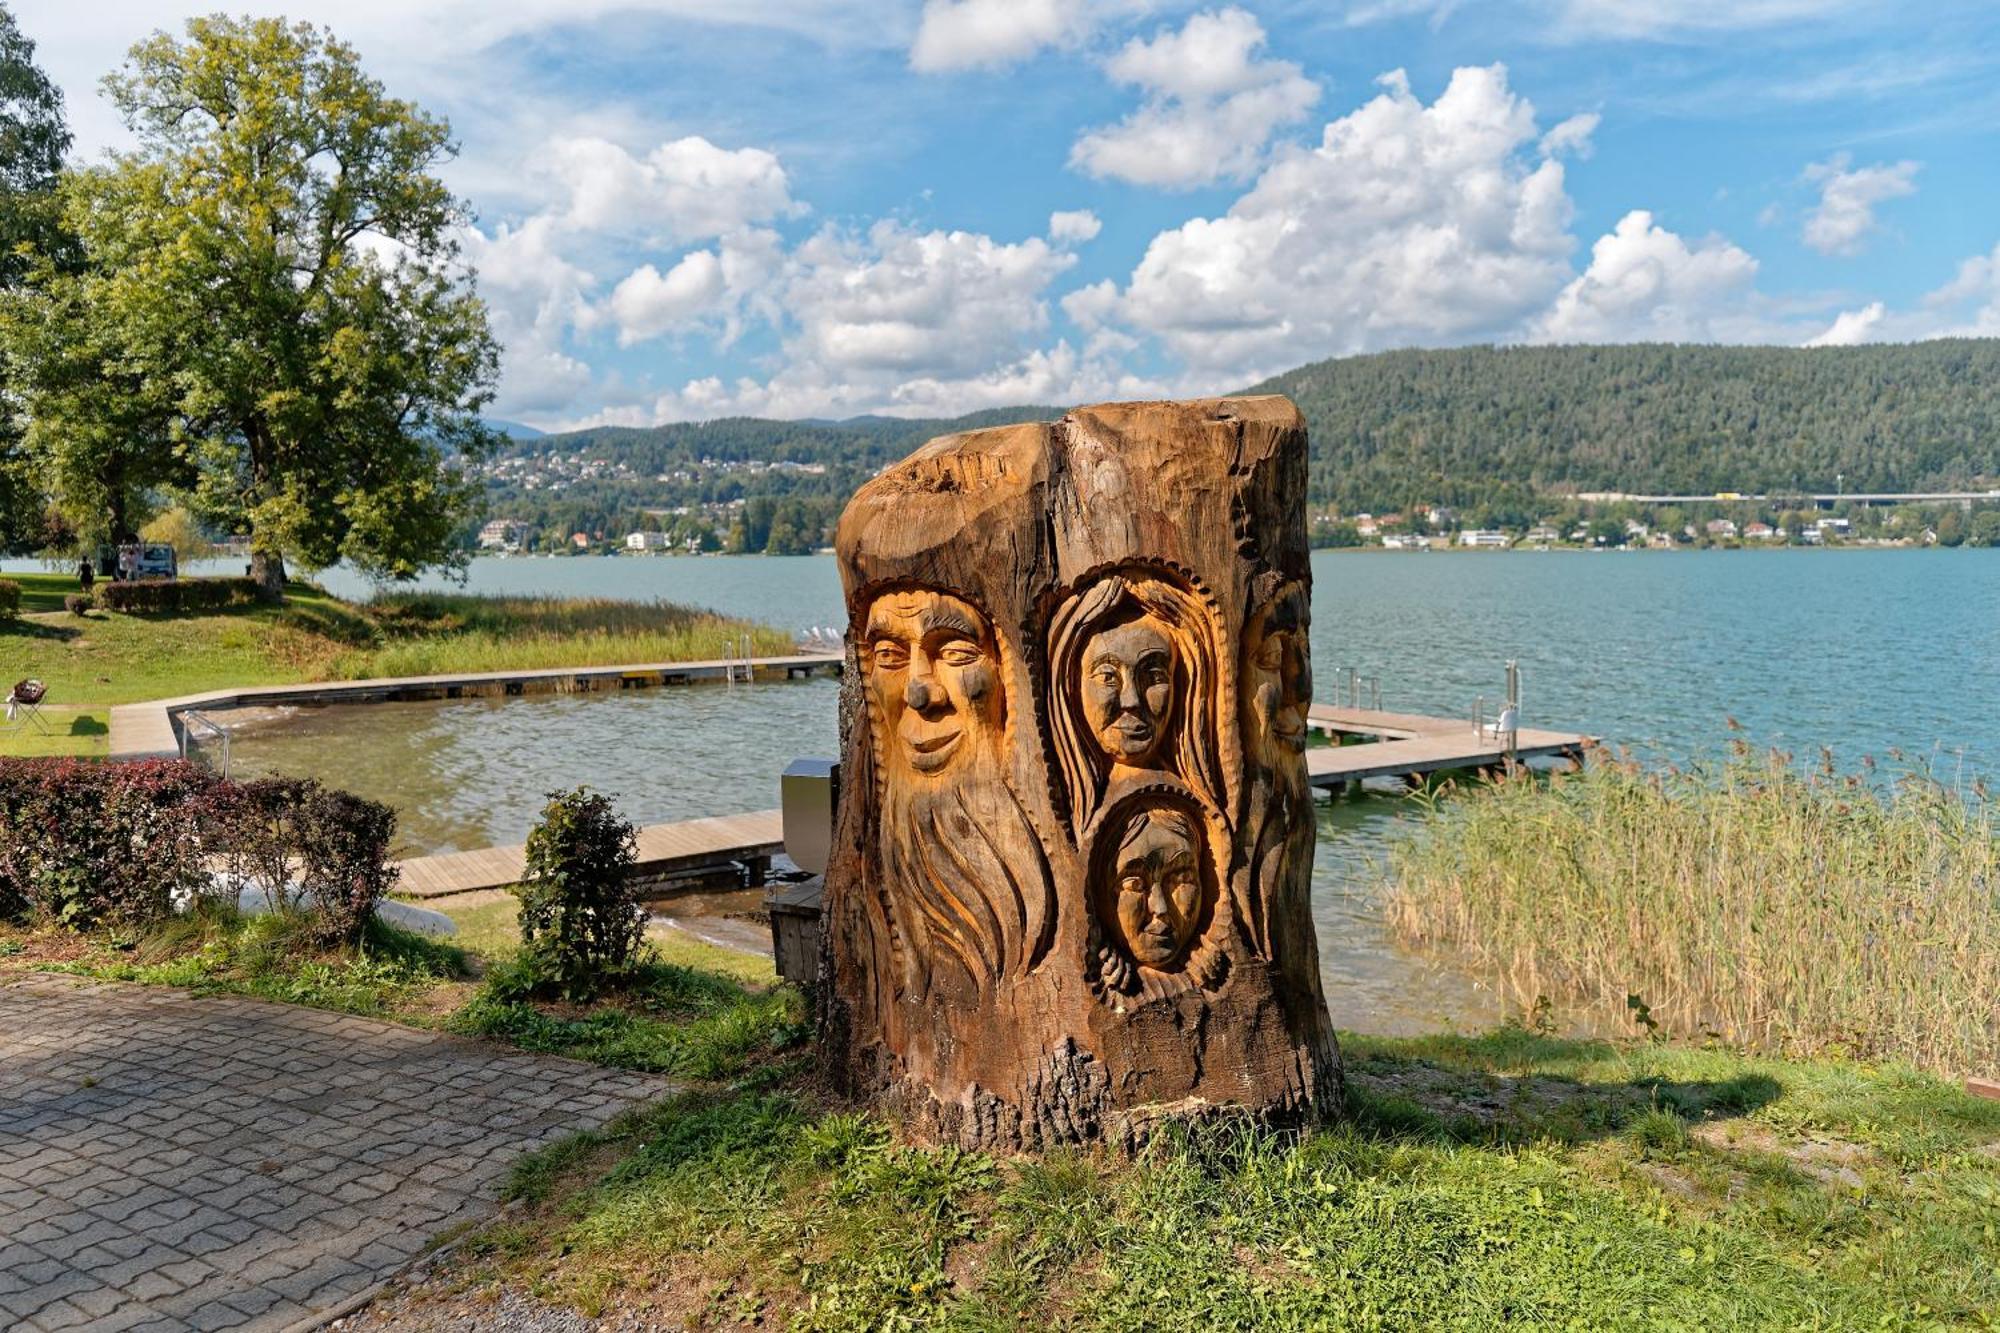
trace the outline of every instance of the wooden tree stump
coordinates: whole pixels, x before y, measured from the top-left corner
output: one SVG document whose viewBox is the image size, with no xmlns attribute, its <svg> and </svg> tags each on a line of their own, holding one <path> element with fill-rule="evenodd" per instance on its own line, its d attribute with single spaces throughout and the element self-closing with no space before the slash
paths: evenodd
<svg viewBox="0 0 2000 1333">
<path fill-rule="evenodd" d="M 1305 534 L 1306 430 L 1295 405 L 1280 397 L 1095 405 L 1050 422 L 939 437 L 860 488 L 836 535 L 850 618 L 842 714 L 844 777 L 825 900 L 819 1019 L 823 1062 L 837 1088 L 900 1113 L 916 1131 L 973 1147 L 1009 1150 L 1102 1139 L 1130 1146 L 1163 1120 L 1232 1115 L 1292 1124 L 1339 1104 L 1340 1062 L 1320 983 L 1308 897 L 1316 825 L 1305 767 L 1310 572 Z"/>
</svg>

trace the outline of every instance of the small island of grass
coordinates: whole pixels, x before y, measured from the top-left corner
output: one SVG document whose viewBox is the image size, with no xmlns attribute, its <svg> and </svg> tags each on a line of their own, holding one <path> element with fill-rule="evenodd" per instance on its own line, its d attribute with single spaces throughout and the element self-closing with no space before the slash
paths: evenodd
<svg viewBox="0 0 2000 1333">
<path fill-rule="evenodd" d="M 0 755 L 66 754 L 92 756 L 106 753 L 111 706 L 228 687 L 499 670 L 700 660 L 724 655 L 724 645 L 748 637 L 753 654 L 788 653 L 791 636 L 777 629 L 673 603 L 423 592 L 386 592 L 364 602 L 344 600 L 309 584 L 293 584 L 282 603 L 255 602 L 221 609 L 178 613 L 124 613 L 97 608 L 81 616 L 65 609 L 64 596 L 78 591 L 72 574 L 9 575 L 22 588 L 19 616 L 0 622 L 0 681 L 39 678 L 50 687 L 44 710 L 51 733 L 23 729 L 0 737 Z"/>
</svg>

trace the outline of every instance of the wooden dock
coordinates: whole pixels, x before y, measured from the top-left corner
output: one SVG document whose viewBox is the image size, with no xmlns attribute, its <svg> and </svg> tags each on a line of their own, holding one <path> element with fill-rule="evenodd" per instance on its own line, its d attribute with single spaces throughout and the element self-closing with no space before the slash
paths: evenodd
<svg viewBox="0 0 2000 1333">
<path fill-rule="evenodd" d="M 1335 738 L 1340 743 L 1306 750 L 1309 781 L 1315 788 L 1339 790 L 1372 777 L 1399 777 L 1413 782 L 1433 773 L 1460 770 L 1484 771 L 1504 768 L 1508 762 L 1539 760 L 1579 762 L 1595 738 L 1581 734 L 1521 728 L 1510 739 L 1489 729 L 1475 730 L 1470 718 L 1454 719 L 1316 704 L 1308 713 L 1309 728 Z"/>
<path fill-rule="evenodd" d="M 784 850 L 781 810 L 769 810 L 641 827 L 638 831 L 636 877 L 665 885 L 739 866 L 746 867 L 749 884 L 761 884 L 772 857 Z M 521 881 L 525 864 L 525 846 L 519 844 L 413 858 L 397 863 L 401 873 L 395 896 L 427 899 L 508 887 Z"/>
<path fill-rule="evenodd" d="M 821 672 L 840 673 L 844 658 L 838 653 L 813 653 L 769 657 L 520 670 L 232 688 L 111 708 L 108 756 L 114 760 L 171 757 L 181 754 L 182 713 L 247 707 L 513 696 L 540 693 L 584 693 L 682 684 L 699 681 L 734 681 L 802 677 Z"/>
</svg>

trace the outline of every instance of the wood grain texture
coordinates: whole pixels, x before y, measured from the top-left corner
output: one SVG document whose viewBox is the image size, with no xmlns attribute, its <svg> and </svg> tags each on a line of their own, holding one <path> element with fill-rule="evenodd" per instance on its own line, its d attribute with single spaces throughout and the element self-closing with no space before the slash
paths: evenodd
<svg viewBox="0 0 2000 1333">
<path fill-rule="evenodd" d="M 1102 1139 L 1133 1145 L 1164 1120 L 1229 1114 L 1291 1124 L 1338 1104 L 1341 1065 L 1320 988 L 1308 899 L 1315 824 L 1304 752 L 1311 684 L 1306 648 L 1311 586 L 1303 514 L 1306 435 L 1298 410 L 1282 397 L 1098 405 L 1058 420 L 940 437 L 861 488 L 836 534 L 850 618 L 842 713 L 845 773 L 827 889 L 820 996 L 821 1048 L 836 1087 L 900 1111 L 917 1131 L 972 1146 L 1005 1150 Z"/>
</svg>

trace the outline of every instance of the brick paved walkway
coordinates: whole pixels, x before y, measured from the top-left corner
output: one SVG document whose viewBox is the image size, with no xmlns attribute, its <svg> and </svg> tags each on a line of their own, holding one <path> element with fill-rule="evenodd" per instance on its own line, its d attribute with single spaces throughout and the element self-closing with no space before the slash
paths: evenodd
<svg viewBox="0 0 2000 1333">
<path fill-rule="evenodd" d="M 631 1103 L 667 1093 L 668 1082 L 324 1011 L 170 990 L 37 975 L 0 985 L 0 1327 L 39 1330 L 287 1329 L 306 1326 L 400 1269 L 442 1232 L 493 1213 L 498 1186 L 512 1160 L 533 1147 L 603 1122 Z"/>
</svg>

